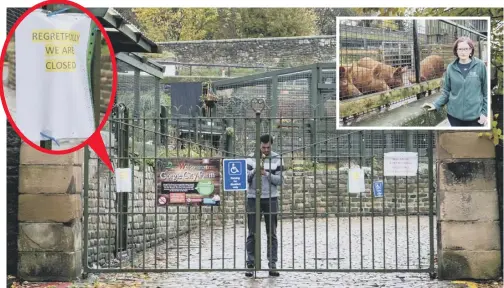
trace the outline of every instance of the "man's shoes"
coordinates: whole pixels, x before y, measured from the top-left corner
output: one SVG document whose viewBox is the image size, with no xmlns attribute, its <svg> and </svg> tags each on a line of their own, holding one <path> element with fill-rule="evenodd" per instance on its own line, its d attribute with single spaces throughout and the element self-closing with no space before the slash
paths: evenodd
<svg viewBox="0 0 504 288">
<path fill-rule="evenodd" d="M 280 274 L 277 270 L 276 272 L 276 264 L 275 266 L 274 264 L 270 266 L 269 276 L 276 277 L 280 276 Z"/>
<path fill-rule="evenodd" d="M 247 271 L 245 274 L 246 277 L 253 277 L 253 271 Z M 247 264 L 247 269 L 254 269 L 254 265 L 252 264 Z"/>
</svg>

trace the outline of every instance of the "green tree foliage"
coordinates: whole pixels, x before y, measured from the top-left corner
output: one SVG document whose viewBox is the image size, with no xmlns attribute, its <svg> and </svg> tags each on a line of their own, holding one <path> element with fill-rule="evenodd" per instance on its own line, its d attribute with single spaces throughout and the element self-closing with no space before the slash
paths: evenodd
<svg viewBox="0 0 504 288">
<path fill-rule="evenodd" d="M 369 16 L 408 16 L 411 12 L 411 10 L 407 8 L 351 8 L 356 15 Z"/>
<path fill-rule="evenodd" d="M 212 32 L 215 28 L 218 16 L 217 12 L 217 8 L 133 8 L 132 10 L 135 14 L 137 20 L 141 29 L 146 33 L 148 37 L 154 41 L 165 41 L 194 40 L 211 39 Z"/>
<path fill-rule="evenodd" d="M 336 35 L 336 21 L 337 17 L 352 16 L 356 16 L 357 14 L 353 9 L 349 8 L 314 8 L 313 11 L 316 16 L 315 24 L 321 35 Z"/>
<path fill-rule="evenodd" d="M 247 8 L 243 9 L 239 9 L 242 21 L 241 26 L 241 30 L 244 36 L 249 37 L 277 37 L 300 36 L 307 36 L 317 34 L 317 30 L 315 24 L 316 16 L 313 10 L 300 8 Z"/>
<path fill-rule="evenodd" d="M 158 42 L 162 41 L 197 40 L 235 38 L 304 36 L 317 34 L 316 15 L 313 9 L 295 8 L 218 8 L 132 8 L 135 18 L 141 28 L 147 35 L 151 39 Z"/>
</svg>

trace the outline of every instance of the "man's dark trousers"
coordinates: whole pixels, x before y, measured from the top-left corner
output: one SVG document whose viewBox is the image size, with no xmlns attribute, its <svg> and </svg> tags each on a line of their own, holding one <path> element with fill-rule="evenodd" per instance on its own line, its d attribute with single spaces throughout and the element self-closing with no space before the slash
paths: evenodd
<svg viewBox="0 0 504 288">
<path fill-rule="evenodd" d="M 260 208 L 261 214 L 264 214 L 267 236 L 267 257 L 269 265 L 269 268 L 275 269 L 278 258 L 278 244 L 276 232 L 278 213 L 278 197 L 273 197 L 271 198 L 264 198 L 260 199 Z M 255 217 L 256 205 L 256 198 L 247 198 L 247 203 L 246 207 L 248 228 L 248 235 L 246 243 L 247 255 L 247 264 L 255 265 L 255 259 L 254 255 L 255 247 L 256 215 Z"/>
</svg>

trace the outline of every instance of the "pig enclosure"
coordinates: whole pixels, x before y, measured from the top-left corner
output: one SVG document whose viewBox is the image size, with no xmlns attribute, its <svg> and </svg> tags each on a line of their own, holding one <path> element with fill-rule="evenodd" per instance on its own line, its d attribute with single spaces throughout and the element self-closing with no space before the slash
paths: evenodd
<svg viewBox="0 0 504 288">
<path fill-rule="evenodd" d="M 378 111 L 384 107 L 399 106 L 403 103 L 408 103 L 429 95 L 440 88 L 447 65 L 455 59 L 453 52 L 453 44 L 458 37 L 463 36 L 469 37 L 474 43 L 474 57 L 487 61 L 487 37 L 474 29 L 487 32 L 487 20 L 464 20 L 456 21 L 434 20 L 408 20 L 404 19 L 396 20 L 340 20 L 338 41 L 339 63 L 338 75 L 339 81 L 337 91 L 340 102 L 340 112 L 339 117 L 345 122 L 360 115 Z"/>
</svg>

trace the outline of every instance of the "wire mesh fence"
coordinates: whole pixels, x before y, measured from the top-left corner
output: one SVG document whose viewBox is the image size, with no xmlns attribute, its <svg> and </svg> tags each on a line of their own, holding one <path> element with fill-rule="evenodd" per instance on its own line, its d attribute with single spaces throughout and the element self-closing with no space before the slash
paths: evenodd
<svg viewBox="0 0 504 288">
<path fill-rule="evenodd" d="M 154 141 L 156 141 L 156 126 L 155 119 L 159 117 L 157 112 L 160 105 L 170 105 L 170 100 L 169 95 L 164 94 L 159 98 L 160 103 L 156 103 L 156 89 L 160 89 L 157 79 L 153 76 L 137 69 L 121 60 L 117 59 L 117 85 L 115 103 L 121 105 L 115 110 L 115 114 L 127 110 L 128 116 L 132 119 L 131 123 L 128 146 L 134 148 L 131 152 L 138 156 L 145 157 L 154 157 Z M 124 119 L 129 117 L 120 117 Z M 117 129 L 114 125 L 113 129 Z M 116 134 L 118 130 L 114 130 Z"/>
<path fill-rule="evenodd" d="M 415 83 L 441 78 L 448 64 L 455 59 L 453 45 L 456 39 L 462 36 L 469 37 L 474 43 L 474 56 L 486 61 L 487 57 L 487 37 L 473 29 L 480 29 L 486 31 L 485 20 L 462 21 L 456 22 L 444 20 L 402 20 L 344 20 L 340 22 L 339 54 L 340 87 L 339 92 L 339 98 L 343 100 L 368 94 L 386 91 L 397 88 L 407 87 Z M 469 25 L 469 28 L 461 25 Z"/>
</svg>

